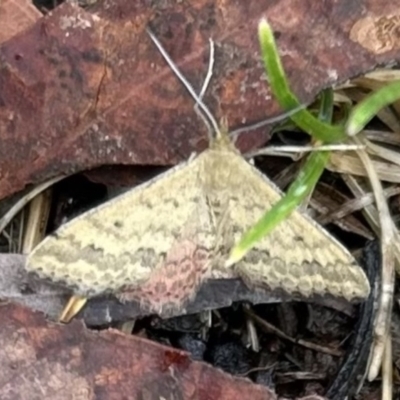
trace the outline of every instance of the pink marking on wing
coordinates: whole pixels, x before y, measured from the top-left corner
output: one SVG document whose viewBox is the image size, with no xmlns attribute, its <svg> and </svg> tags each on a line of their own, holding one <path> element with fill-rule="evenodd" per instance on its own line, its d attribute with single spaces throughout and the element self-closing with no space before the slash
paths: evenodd
<svg viewBox="0 0 400 400">
<path fill-rule="evenodd" d="M 196 294 L 201 283 L 208 277 L 210 268 L 209 253 L 205 248 L 200 247 L 190 240 L 185 240 L 174 245 L 168 253 L 163 263 L 157 267 L 151 275 L 147 282 L 136 288 L 128 287 L 116 296 L 123 302 L 135 300 L 140 302 L 142 306 L 147 307 L 151 310 L 160 314 L 167 309 L 181 309 L 185 302 L 192 299 Z"/>
</svg>

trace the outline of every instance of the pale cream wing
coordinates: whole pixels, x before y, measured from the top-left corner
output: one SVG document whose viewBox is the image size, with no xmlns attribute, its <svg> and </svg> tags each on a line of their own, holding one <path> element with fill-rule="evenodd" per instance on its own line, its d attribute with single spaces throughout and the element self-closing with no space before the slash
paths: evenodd
<svg viewBox="0 0 400 400">
<path fill-rule="evenodd" d="M 331 294 L 351 300 L 367 298 L 370 290 L 369 282 L 364 272 L 349 252 L 336 240 L 310 218 L 296 211 L 281 223 L 238 263 L 234 267 L 236 271 L 245 281 L 254 285 L 265 285 L 272 289 L 280 288 L 289 293 L 298 293 L 304 296 Z M 230 251 L 233 242 L 237 242 L 245 231 L 257 222 L 264 212 L 272 207 L 281 197 L 279 189 L 255 168 L 245 161 L 239 154 L 219 150 L 210 160 L 209 165 L 215 172 L 212 179 L 208 179 L 210 201 L 217 214 L 221 216 L 225 246 L 221 251 Z"/>
<path fill-rule="evenodd" d="M 43 240 L 28 257 L 26 269 L 35 272 L 41 277 L 48 278 L 55 282 L 62 282 L 79 294 L 89 296 L 100 294 L 104 292 L 115 292 L 124 287 L 135 288 L 147 282 L 154 274 L 160 278 L 159 269 L 163 268 L 165 262 L 176 261 L 179 255 L 176 250 L 170 251 L 178 248 L 181 241 L 189 239 L 201 248 L 208 249 L 212 246 L 214 228 L 210 224 L 210 219 L 199 179 L 199 162 L 196 160 L 180 165 L 148 182 L 135 188 L 112 200 L 79 216 L 62 226 L 53 234 Z M 186 250 L 182 253 L 186 259 L 188 255 Z M 195 255 L 197 264 L 199 256 Z"/>
</svg>

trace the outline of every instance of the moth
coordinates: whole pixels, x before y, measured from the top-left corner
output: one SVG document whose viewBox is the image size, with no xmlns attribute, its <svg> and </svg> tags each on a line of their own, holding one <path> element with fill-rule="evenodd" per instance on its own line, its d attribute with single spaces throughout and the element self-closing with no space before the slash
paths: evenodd
<svg viewBox="0 0 400 400">
<path fill-rule="evenodd" d="M 282 194 L 272 181 L 244 159 L 224 131 L 217 129 L 215 137 L 210 140 L 209 148 L 195 157 L 66 223 L 53 234 L 45 238 L 27 257 L 26 269 L 40 276 L 67 285 L 80 300 L 112 292 L 121 301 L 138 300 L 142 305 L 159 314 L 170 308 L 180 309 L 193 298 L 204 281 L 227 272 L 226 260 L 232 248 L 246 230 L 255 224 L 261 216 L 281 198 Z M 229 274 L 241 278 L 251 287 L 264 287 L 272 290 L 279 289 L 289 294 L 298 294 L 305 297 L 328 294 L 350 300 L 365 299 L 371 290 L 366 275 L 350 253 L 326 231 L 305 214 L 295 211 L 271 233 L 263 239 L 240 261 L 229 267 Z M 170 66 L 172 61 L 163 53 Z M 152 37 L 159 49 L 161 45 Z"/>
</svg>

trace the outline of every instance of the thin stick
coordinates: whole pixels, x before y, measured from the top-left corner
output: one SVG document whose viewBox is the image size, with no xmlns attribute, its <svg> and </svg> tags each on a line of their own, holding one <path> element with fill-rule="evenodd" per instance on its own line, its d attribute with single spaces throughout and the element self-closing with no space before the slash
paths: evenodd
<svg viewBox="0 0 400 400">
<path fill-rule="evenodd" d="M 374 325 L 374 342 L 372 348 L 372 356 L 368 374 L 368 380 L 371 381 L 375 379 L 379 372 L 382 362 L 386 341 L 390 331 L 390 322 L 394 290 L 394 266 L 395 262 L 394 247 L 393 242 L 395 238 L 393 224 L 380 180 L 366 151 L 358 149 L 357 153 L 364 166 L 372 186 L 379 215 L 381 239 L 382 269 L 381 294 L 380 294 L 379 303 Z M 358 144 L 362 143 L 360 137 L 355 137 L 354 142 Z"/>
<path fill-rule="evenodd" d="M 253 319 L 248 315 L 246 315 L 246 324 L 248 340 L 250 344 L 253 351 L 258 353 L 260 350 L 260 344 L 259 339 L 256 328 L 255 327 Z M 249 304 L 244 304 L 243 307 L 246 311 L 251 311 Z"/>
<path fill-rule="evenodd" d="M 390 332 L 386 340 L 384 355 L 382 366 L 382 400 L 393 400 L 393 380 L 392 351 L 392 340 Z"/>
<path fill-rule="evenodd" d="M 348 144 L 333 144 L 331 145 L 309 146 L 269 146 L 265 148 L 256 150 L 245 155 L 246 158 L 251 158 L 262 155 L 274 155 L 279 152 L 286 153 L 297 153 L 319 151 L 351 151 L 355 150 L 364 149 L 366 145 Z"/>
<path fill-rule="evenodd" d="M 325 225 L 338 220 L 342 219 L 348 215 L 364 208 L 373 204 L 374 200 L 374 193 L 365 193 L 362 197 L 358 197 L 347 201 L 344 204 L 334 211 L 322 216 L 317 218 L 318 224 Z M 400 187 L 395 186 L 385 189 L 383 195 L 387 198 L 400 194 Z"/>
<path fill-rule="evenodd" d="M 29 254 L 44 237 L 45 236 L 45 232 L 49 217 L 51 205 L 52 192 L 51 187 L 34 198 L 29 204 L 28 216 L 26 224 L 22 248 L 22 254 Z"/>
<path fill-rule="evenodd" d="M 26 204 L 39 194 L 55 183 L 66 177 L 64 176 L 59 176 L 54 178 L 35 187 L 12 206 L 5 215 L 0 218 L 0 234 L 3 230 L 16 215 L 20 211 L 26 206 Z"/>
<path fill-rule="evenodd" d="M 366 205 L 362 211 L 363 214 L 378 237 L 380 236 L 380 231 L 379 214 L 375 206 L 371 204 L 372 205 Z M 343 174 L 342 177 L 345 182 L 349 188 L 352 192 L 354 196 L 359 197 L 367 195 L 356 178 L 351 175 Z M 394 250 L 397 263 L 400 265 L 400 236 L 399 232 L 395 226 L 393 227 L 394 233 Z"/>
<path fill-rule="evenodd" d="M 250 316 L 258 325 L 269 332 L 273 332 L 278 336 L 295 344 L 297 344 L 310 349 L 328 354 L 339 357 L 343 355 L 343 353 L 341 350 L 329 348 L 325 346 L 323 346 L 300 339 L 297 340 L 287 335 L 282 331 L 273 325 L 269 323 L 257 315 L 252 311 L 245 308 L 244 310 L 246 314 Z"/>
</svg>

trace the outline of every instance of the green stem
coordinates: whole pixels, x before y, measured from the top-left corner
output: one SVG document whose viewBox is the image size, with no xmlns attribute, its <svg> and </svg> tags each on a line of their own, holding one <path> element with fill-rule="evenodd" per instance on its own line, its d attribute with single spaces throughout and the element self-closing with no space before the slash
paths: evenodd
<svg viewBox="0 0 400 400">
<path fill-rule="evenodd" d="M 371 94 L 352 109 L 349 116 L 346 126 L 346 131 L 348 135 L 353 136 L 360 132 L 373 117 L 383 108 L 400 99 L 400 81 L 395 81 L 385 86 Z"/>
</svg>

